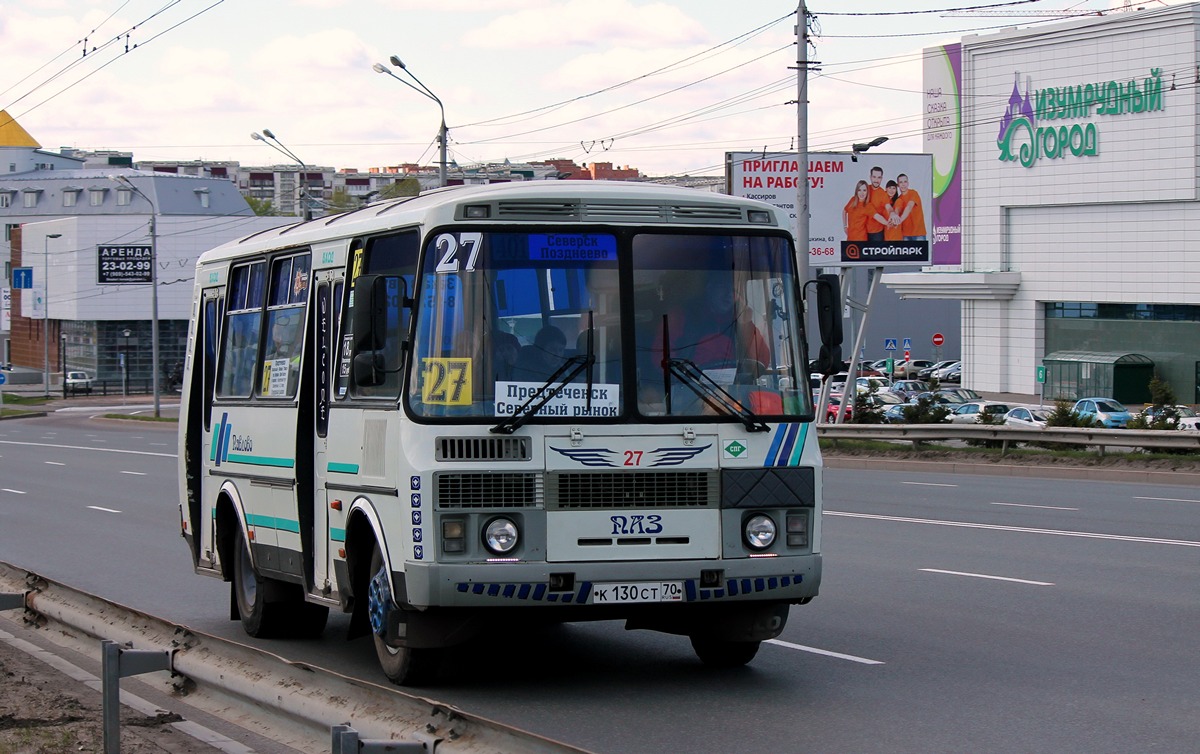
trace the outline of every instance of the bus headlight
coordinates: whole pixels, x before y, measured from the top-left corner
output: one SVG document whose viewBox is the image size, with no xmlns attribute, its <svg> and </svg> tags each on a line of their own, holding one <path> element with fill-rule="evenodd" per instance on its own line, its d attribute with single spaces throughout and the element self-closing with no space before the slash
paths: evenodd
<svg viewBox="0 0 1200 754">
<path fill-rule="evenodd" d="M 776 540 L 777 530 L 775 522 L 768 516 L 764 514 L 756 514 L 746 520 L 744 526 L 744 536 L 746 544 L 752 549 L 761 550 L 768 548 Z"/>
<path fill-rule="evenodd" d="M 490 521 L 486 526 L 483 533 L 484 542 L 488 550 L 495 554 L 500 555 L 511 552 L 517 545 L 519 537 L 518 528 L 514 522 L 507 518 L 499 517 Z"/>
</svg>

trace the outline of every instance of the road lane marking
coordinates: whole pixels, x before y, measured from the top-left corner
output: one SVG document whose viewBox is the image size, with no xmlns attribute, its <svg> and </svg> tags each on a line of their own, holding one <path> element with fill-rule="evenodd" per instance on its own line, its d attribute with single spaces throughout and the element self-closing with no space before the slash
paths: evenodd
<svg viewBox="0 0 1200 754">
<path fill-rule="evenodd" d="M 0 491 L 12 493 L 22 495 L 27 493 L 25 491 L 8 488 L 0 488 Z"/>
<path fill-rule="evenodd" d="M 119 473 L 130 475 L 144 476 L 147 474 L 144 472 L 129 471 L 123 470 Z"/>
<path fill-rule="evenodd" d="M 932 483 L 924 482 L 906 481 L 902 481 L 901 484 L 904 484 L 918 486 L 947 487 L 957 487 L 960 485 L 947 483 Z"/>
<path fill-rule="evenodd" d="M 87 506 L 89 509 L 116 514 L 119 514 L 123 511 L 103 507 L 97 506 Z"/>
<path fill-rule="evenodd" d="M 16 445 L 32 447 L 40 447 L 73 450 L 81 450 L 111 453 L 152 456 L 158 457 L 177 458 L 177 453 L 165 453 L 119 449 L 54 444 L 4 440 L 0 440 L 0 444 Z"/>
<path fill-rule="evenodd" d="M 845 654 L 830 651 L 803 645 L 796 644 L 776 639 L 770 639 L 763 642 L 792 649 L 850 661 L 862 664 L 873 665 L 881 665 L 886 663 L 881 661 Z"/>
<path fill-rule="evenodd" d="M 1053 586 L 1053 582 L 1044 582 L 1021 579 L 983 574 L 936 569 L 926 568 L 918 569 L 924 572 L 968 577 L 1017 583 L 1030 585 Z"/>
<path fill-rule="evenodd" d="M 1165 498 L 1161 497 L 1142 497 L 1136 496 L 1132 499 L 1138 500 L 1155 501 L 1173 502 L 1196 503 L 1200 503 L 1200 500 L 1190 499 Z"/>
<path fill-rule="evenodd" d="M 831 516 L 944 526 L 959 528 L 971 528 L 987 530 L 1042 534 L 1067 537 L 1096 539 L 1129 542 L 1172 545 L 1200 548 L 1200 541 L 1179 540 L 1160 538 L 1105 534 L 1099 533 L 1012 526 L 902 517 L 825 510 L 823 514 Z"/>
<path fill-rule="evenodd" d="M 1080 509 L 1073 507 L 1047 506 L 1043 505 L 1025 504 L 998 502 L 990 502 L 989 505 L 1044 509 L 1051 510 L 1077 511 Z"/>
<path fill-rule="evenodd" d="M 43 462 L 48 465 L 61 466 L 65 466 L 66 464 L 61 462 L 45 461 Z"/>
</svg>

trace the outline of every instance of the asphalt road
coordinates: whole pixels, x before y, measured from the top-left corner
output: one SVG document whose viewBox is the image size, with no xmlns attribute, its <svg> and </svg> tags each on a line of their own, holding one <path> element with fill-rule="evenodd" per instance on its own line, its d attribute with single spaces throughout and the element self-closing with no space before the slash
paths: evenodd
<svg viewBox="0 0 1200 754">
<path fill-rule="evenodd" d="M 531 731 L 599 752 L 725 751 L 952 752 L 1193 752 L 1200 737 L 1200 651 L 1196 651 L 1200 614 L 1200 494 L 1182 487 L 980 476 L 826 470 L 823 592 L 811 605 L 793 608 L 789 626 L 748 668 L 716 673 L 699 665 L 685 638 L 625 630 L 617 623 L 572 625 L 530 632 L 498 627 L 494 636 L 454 651 L 439 685 L 419 693 Z M 228 586 L 193 574 L 178 528 L 173 428 L 58 415 L 0 423 L 0 559 L 168 619 L 245 642 L 239 624 L 227 620 Z M 320 642 L 255 642 L 275 652 L 378 681 L 382 678 L 366 641 L 344 642 L 345 617 L 335 616 Z"/>
</svg>

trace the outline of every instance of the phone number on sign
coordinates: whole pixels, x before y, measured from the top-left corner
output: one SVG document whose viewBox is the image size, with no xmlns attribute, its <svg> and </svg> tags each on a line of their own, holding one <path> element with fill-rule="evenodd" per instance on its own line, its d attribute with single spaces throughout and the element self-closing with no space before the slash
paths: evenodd
<svg viewBox="0 0 1200 754">
<path fill-rule="evenodd" d="M 100 269 L 105 272 L 144 271 L 151 270 L 150 262 L 148 261 L 122 261 L 118 262 L 112 261 L 105 261 L 100 263 L 101 265 Z"/>
<path fill-rule="evenodd" d="M 832 247 L 810 247 L 810 256 L 832 256 L 836 255 L 836 250 Z"/>
</svg>

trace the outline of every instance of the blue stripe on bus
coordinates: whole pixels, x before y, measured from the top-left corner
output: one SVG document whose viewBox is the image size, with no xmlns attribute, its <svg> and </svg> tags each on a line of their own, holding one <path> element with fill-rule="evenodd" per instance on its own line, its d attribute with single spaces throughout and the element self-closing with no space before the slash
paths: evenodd
<svg viewBox="0 0 1200 754">
<path fill-rule="evenodd" d="M 294 459 L 242 454 L 226 454 L 226 458 L 227 462 L 234 462 L 249 465 L 264 466 L 280 468 L 290 468 L 294 467 L 295 463 Z"/>
<path fill-rule="evenodd" d="M 794 446 L 800 425 L 798 424 L 790 424 L 787 428 L 786 437 L 780 450 L 780 452 L 773 465 L 778 466 L 785 466 Z"/>
<path fill-rule="evenodd" d="M 764 462 L 764 466 L 771 466 L 775 465 L 774 461 L 782 440 L 782 438 L 787 428 L 786 424 L 777 425 L 771 444 Z"/>
<path fill-rule="evenodd" d="M 548 583 L 506 582 L 459 582 L 453 586 L 459 594 L 471 594 L 508 600 L 513 599 L 543 601 L 566 605 L 573 604 L 587 604 L 592 592 L 594 584 L 590 581 L 582 581 L 575 592 L 554 592 L 549 590 Z M 760 577 L 731 579 L 721 588 L 700 588 L 698 579 L 684 579 L 683 584 L 685 602 L 699 602 L 746 596 L 759 592 L 772 591 L 802 584 L 802 574 L 785 574 Z"/>
<path fill-rule="evenodd" d="M 299 522 L 287 519 L 263 515 L 251 514 L 247 514 L 246 519 L 248 525 L 257 527 L 274 529 L 280 531 L 285 531 L 295 533 L 300 533 Z"/>
</svg>

